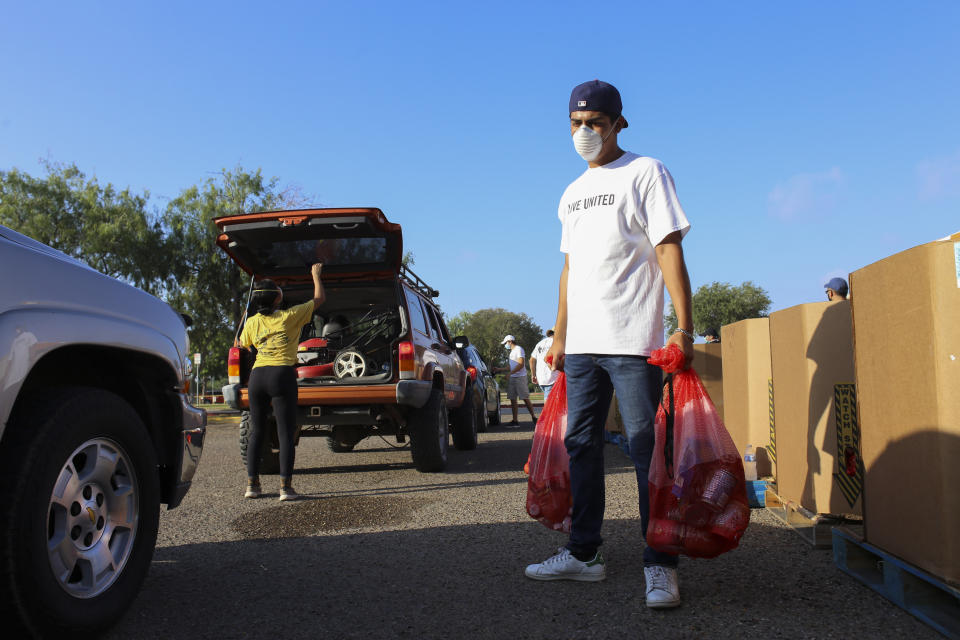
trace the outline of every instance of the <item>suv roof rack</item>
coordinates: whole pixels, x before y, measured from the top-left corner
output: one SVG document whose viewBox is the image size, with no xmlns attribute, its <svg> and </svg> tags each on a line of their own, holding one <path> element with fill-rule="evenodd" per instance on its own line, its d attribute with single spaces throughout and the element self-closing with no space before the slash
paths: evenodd
<svg viewBox="0 0 960 640">
<path fill-rule="evenodd" d="M 430 298 L 439 297 L 439 291 L 429 286 L 407 266 L 402 264 L 400 272 L 400 277 L 404 279 L 416 290 L 422 294 Z"/>
</svg>

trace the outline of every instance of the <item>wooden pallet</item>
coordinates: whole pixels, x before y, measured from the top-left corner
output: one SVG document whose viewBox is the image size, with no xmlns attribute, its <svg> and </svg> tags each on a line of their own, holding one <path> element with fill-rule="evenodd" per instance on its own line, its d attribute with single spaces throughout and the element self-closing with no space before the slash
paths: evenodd
<svg viewBox="0 0 960 640">
<path fill-rule="evenodd" d="M 795 502 L 781 498 L 776 492 L 776 485 L 768 485 L 765 497 L 765 506 L 766 510 L 790 527 L 815 548 L 828 549 L 832 547 L 832 537 L 831 528 L 843 524 L 853 528 L 862 527 L 862 524 L 841 516 L 814 513 Z"/>
<path fill-rule="evenodd" d="M 840 570 L 850 575 L 949 638 L 960 640 L 960 589 L 955 588 L 900 559 L 863 541 L 858 534 L 843 527 L 835 527 L 832 532 L 832 541 L 834 562 Z"/>
</svg>

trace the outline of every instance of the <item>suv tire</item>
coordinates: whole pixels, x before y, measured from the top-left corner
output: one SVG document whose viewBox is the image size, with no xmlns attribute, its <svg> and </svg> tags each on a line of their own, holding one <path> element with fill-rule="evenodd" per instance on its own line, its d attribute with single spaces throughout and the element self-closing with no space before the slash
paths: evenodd
<svg viewBox="0 0 960 640">
<path fill-rule="evenodd" d="M 448 415 L 445 397 L 439 389 L 434 388 L 431 392 L 429 399 L 424 406 L 411 413 L 408 427 L 409 431 L 412 457 L 414 465 L 420 472 L 439 472 L 445 469 L 447 461 L 448 439 Z"/>
<path fill-rule="evenodd" d="M 362 429 L 354 427 L 338 426 L 334 426 L 331 435 L 327 440 L 328 447 L 332 452 L 339 453 L 351 452 L 360 441 L 364 439 L 365 435 Z"/>
<path fill-rule="evenodd" d="M 467 387 L 462 406 L 453 412 L 452 433 L 454 447 L 458 450 L 472 450 L 476 448 L 477 444 L 478 421 L 477 416 L 477 405 L 473 385 Z"/>
<path fill-rule="evenodd" d="M 355 449 L 355 444 L 346 444 L 336 439 L 336 438 L 332 436 L 326 439 L 329 450 L 335 453 L 344 453 L 351 452 Z"/>
<path fill-rule="evenodd" d="M 275 416 L 269 415 L 267 421 L 267 432 L 262 439 L 261 452 L 261 461 L 259 472 L 266 475 L 278 474 L 280 470 L 279 457 L 279 448 L 273 445 L 279 441 Z M 239 436 L 240 453 L 245 469 L 249 453 L 248 446 L 252 428 L 249 411 L 242 411 L 241 418 Z"/>
<path fill-rule="evenodd" d="M 85 636 L 101 631 L 116 622 L 135 597 L 148 571 L 153 554 L 159 521 L 160 489 L 152 438 L 135 410 L 126 401 L 111 392 L 96 388 L 66 387 L 36 396 L 20 407 L 8 428 L 11 436 L 0 457 L 0 493 L 5 497 L 0 511 L 0 577 L 0 607 L 7 622 L 9 609 L 17 609 L 32 635 L 48 637 Z"/>
</svg>

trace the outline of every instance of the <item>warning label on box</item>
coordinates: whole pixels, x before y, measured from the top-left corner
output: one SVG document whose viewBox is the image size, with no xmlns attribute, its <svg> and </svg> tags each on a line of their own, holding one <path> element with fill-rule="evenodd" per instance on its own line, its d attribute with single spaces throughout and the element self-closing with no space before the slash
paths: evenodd
<svg viewBox="0 0 960 640">
<path fill-rule="evenodd" d="M 837 468 L 834 476 L 842 493 L 851 507 L 856 503 L 862 490 L 864 472 L 860 452 L 860 432 L 857 411 L 855 383 L 841 383 L 835 385 L 834 403 L 837 440 Z"/>
<path fill-rule="evenodd" d="M 768 378 L 768 392 L 769 414 L 769 445 L 766 447 L 771 461 L 775 466 L 776 462 L 776 441 L 775 420 L 773 386 L 773 380 Z"/>
</svg>

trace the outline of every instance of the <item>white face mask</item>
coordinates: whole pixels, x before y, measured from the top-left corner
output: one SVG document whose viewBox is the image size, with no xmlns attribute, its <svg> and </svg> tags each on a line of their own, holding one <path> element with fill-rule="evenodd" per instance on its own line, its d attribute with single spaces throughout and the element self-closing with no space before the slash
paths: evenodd
<svg viewBox="0 0 960 640">
<path fill-rule="evenodd" d="M 512 350 L 512 345 L 508 344 L 507 344 L 503 346 L 505 347 L 505 349 L 509 351 Z"/>
<path fill-rule="evenodd" d="M 614 130 L 614 126 L 612 126 L 606 137 L 603 137 L 584 123 L 574 133 L 572 137 L 575 149 L 580 156 L 588 162 L 592 162 L 600 155 L 603 144 Z M 613 124 L 620 120 L 619 115 Z"/>
</svg>

